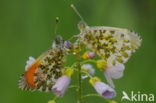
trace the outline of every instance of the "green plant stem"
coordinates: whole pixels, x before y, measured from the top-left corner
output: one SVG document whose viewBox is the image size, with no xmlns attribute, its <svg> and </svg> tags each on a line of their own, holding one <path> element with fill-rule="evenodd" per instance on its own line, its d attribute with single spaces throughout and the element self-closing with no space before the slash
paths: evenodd
<svg viewBox="0 0 156 103">
<path fill-rule="evenodd" d="M 78 88 L 80 87 L 76 85 L 72 85 L 67 88 Z"/>
<path fill-rule="evenodd" d="M 87 94 L 82 97 L 83 98 L 94 96 L 101 97 L 97 94 Z"/>
<path fill-rule="evenodd" d="M 81 72 L 81 62 L 80 58 L 81 60 L 80 53 L 78 53 L 77 56 L 77 61 L 78 75 L 78 86 L 79 86 L 78 90 L 78 94 L 79 100 L 78 98 L 78 103 L 83 103 L 82 100 L 82 85 Z"/>
<path fill-rule="evenodd" d="M 85 74 L 90 78 L 92 78 L 92 74 L 91 76 L 88 72 L 82 71 L 81 72 Z"/>
<path fill-rule="evenodd" d="M 90 59 L 83 61 L 82 64 L 88 63 L 88 62 L 96 64 L 96 61 L 91 59 Z"/>
<path fill-rule="evenodd" d="M 102 97 L 100 95 L 96 94 L 89 94 L 85 95 L 81 98 L 92 97 L 99 97 L 103 99 L 107 102 L 110 102 L 110 100 Z"/>
<path fill-rule="evenodd" d="M 59 98 L 56 96 L 51 100 L 55 101 L 57 101 L 55 100 Z"/>
</svg>

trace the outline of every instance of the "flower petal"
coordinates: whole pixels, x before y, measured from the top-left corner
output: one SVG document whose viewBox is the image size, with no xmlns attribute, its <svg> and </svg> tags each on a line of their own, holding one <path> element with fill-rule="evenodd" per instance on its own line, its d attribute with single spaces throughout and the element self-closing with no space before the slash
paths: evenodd
<svg viewBox="0 0 156 103">
<path fill-rule="evenodd" d="M 35 61 L 35 57 L 34 59 L 31 55 L 28 60 L 26 62 L 25 70 L 27 70 L 29 66 L 31 66 Z"/>
<path fill-rule="evenodd" d="M 112 78 L 108 72 L 104 72 L 105 77 L 109 85 L 113 88 L 115 88 L 115 86 L 113 82 Z"/>
<path fill-rule="evenodd" d="M 94 67 L 90 64 L 83 64 L 81 68 L 85 71 L 86 71 L 91 75 L 93 76 L 95 72 L 95 71 Z"/>
<path fill-rule="evenodd" d="M 72 44 L 70 41 L 65 41 L 64 44 L 65 48 L 69 48 L 67 49 L 71 48 Z"/>
<path fill-rule="evenodd" d="M 94 87 L 98 94 L 99 93 L 102 97 L 107 98 L 112 98 L 116 96 L 116 94 L 115 90 L 110 87 L 106 84 L 102 82 L 98 81 L 100 82 L 96 82 L 94 86 Z"/>
<path fill-rule="evenodd" d="M 111 66 L 106 69 L 105 72 L 107 72 L 107 74 L 109 74 L 111 78 L 116 79 L 118 79 L 122 77 L 123 75 L 124 70 L 125 68 L 123 64 L 116 64 L 115 66 Z"/>
<path fill-rule="evenodd" d="M 58 96 L 62 97 L 67 89 L 68 86 L 71 80 L 71 78 L 65 75 L 63 75 L 63 76 L 59 78 L 56 82 L 56 83 L 52 88 L 53 93 L 57 96 Z"/>
</svg>

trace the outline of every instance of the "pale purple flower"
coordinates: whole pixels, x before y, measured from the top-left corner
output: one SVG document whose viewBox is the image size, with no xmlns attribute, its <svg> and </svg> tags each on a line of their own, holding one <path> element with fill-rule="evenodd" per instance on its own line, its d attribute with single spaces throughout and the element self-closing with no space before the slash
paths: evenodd
<svg viewBox="0 0 156 103">
<path fill-rule="evenodd" d="M 89 52 L 88 55 L 89 58 L 93 58 L 96 54 L 95 52 Z"/>
<path fill-rule="evenodd" d="M 64 75 L 62 76 L 57 80 L 55 84 L 52 88 L 53 93 L 57 96 L 62 97 L 63 97 L 64 94 L 67 89 L 69 84 L 70 84 L 71 78 L 68 76 Z"/>
<path fill-rule="evenodd" d="M 64 44 L 65 48 L 69 48 L 67 49 L 71 48 L 72 44 L 70 41 L 65 41 Z"/>
<path fill-rule="evenodd" d="M 118 79 L 122 77 L 123 75 L 123 74 L 125 67 L 123 64 L 119 63 L 114 66 L 108 66 L 104 72 L 104 74 L 106 78 L 106 79 L 110 85 L 110 86 L 114 88 L 115 87 L 113 82 L 112 79 Z"/>
<path fill-rule="evenodd" d="M 29 67 L 36 61 L 35 58 L 34 58 L 30 56 L 28 60 L 27 59 L 25 68 L 26 72 L 28 68 Z"/>
<path fill-rule="evenodd" d="M 82 70 L 86 72 L 92 76 L 94 76 L 95 70 L 91 64 L 83 64 L 81 68 Z M 84 79 L 88 78 L 88 75 L 84 75 L 86 74 L 82 75 L 82 79 Z"/>
<path fill-rule="evenodd" d="M 94 67 L 90 64 L 83 64 L 81 68 L 87 72 L 91 75 L 93 76 L 95 72 L 95 71 Z"/>
<path fill-rule="evenodd" d="M 108 99 L 115 97 L 116 95 L 116 94 L 115 90 L 103 82 L 99 81 L 97 82 L 93 85 L 95 89 L 99 95 L 105 98 L 110 98 Z"/>
</svg>

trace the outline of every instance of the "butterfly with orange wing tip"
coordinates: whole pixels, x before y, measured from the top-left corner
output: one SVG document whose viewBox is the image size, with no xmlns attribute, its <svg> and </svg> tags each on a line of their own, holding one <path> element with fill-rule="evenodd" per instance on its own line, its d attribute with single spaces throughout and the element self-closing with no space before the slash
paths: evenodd
<svg viewBox="0 0 156 103">
<path fill-rule="evenodd" d="M 54 41 L 51 48 L 45 52 L 35 60 L 33 57 L 29 57 L 29 59 L 25 68 L 25 72 L 21 75 L 19 82 L 19 88 L 21 88 L 23 90 L 28 90 L 33 91 L 37 90 L 42 91 L 51 91 L 52 86 L 53 86 L 58 78 L 62 75 L 62 71 L 64 62 L 64 51 L 65 53 L 64 46 L 64 42 L 61 36 L 57 36 Z"/>
<path fill-rule="evenodd" d="M 80 34 L 78 34 L 78 42 L 84 45 L 85 45 L 85 47 L 95 52 L 101 58 L 106 61 L 106 62 L 110 67 L 110 65 L 114 65 L 118 63 L 125 63 L 129 59 L 131 55 L 141 44 L 141 38 L 133 31 L 126 29 L 118 28 L 114 27 L 100 26 L 95 26 L 91 27 L 87 25 L 82 17 L 73 4 L 71 6 L 79 17 L 80 17 L 81 21 L 80 22 L 78 25 L 79 31 L 80 29 Z"/>
</svg>

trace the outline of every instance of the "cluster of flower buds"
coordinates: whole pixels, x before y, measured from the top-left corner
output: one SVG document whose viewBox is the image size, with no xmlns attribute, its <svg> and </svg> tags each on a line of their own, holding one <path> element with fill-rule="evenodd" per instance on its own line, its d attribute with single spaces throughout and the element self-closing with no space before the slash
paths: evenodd
<svg viewBox="0 0 156 103">
<path fill-rule="evenodd" d="M 82 68 L 82 70 L 88 73 L 92 76 L 89 81 L 93 86 L 99 95 L 105 98 L 111 98 L 115 97 L 116 93 L 114 89 L 112 89 L 116 87 L 115 86 L 112 80 L 113 79 L 118 79 L 122 77 L 123 76 L 124 68 L 125 70 L 124 64 L 118 63 L 114 65 L 108 65 L 108 64 L 105 60 L 101 59 L 99 60 L 93 60 L 95 64 L 96 62 L 96 67 L 102 71 L 103 72 L 106 79 L 108 83 L 108 85 L 103 82 L 101 82 L 101 80 L 97 77 L 93 77 L 95 73 L 95 69 L 91 63 L 83 64 L 81 68 Z M 93 52 L 85 52 L 82 56 L 83 59 L 89 59 L 89 60 L 93 58 L 95 55 L 95 53 Z M 84 78 L 88 77 L 87 75 L 85 76 L 82 77 Z"/>
<path fill-rule="evenodd" d="M 106 79 L 108 83 L 108 84 L 105 83 L 101 81 L 98 77 L 94 77 L 96 69 L 93 67 L 92 63 L 85 63 L 81 65 L 82 72 L 88 73 L 86 74 L 88 75 L 84 74 L 84 76 L 82 73 L 82 79 L 84 79 L 90 77 L 90 79 L 89 81 L 95 89 L 97 93 L 101 96 L 105 98 L 112 98 L 116 96 L 116 93 L 114 89 L 112 88 L 115 88 L 114 84 L 112 80 L 113 79 L 118 79 L 122 77 L 123 76 L 124 68 L 125 70 L 124 64 L 120 63 L 116 63 L 115 65 L 109 65 L 107 61 L 103 59 L 95 60 L 92 58 L 96 56 L 96 53 L 94 52 L 87 51 L 81 56 L 85 61 L 90 60 L 94 61 L 96 68 L 97 68 L 101 70 L 103 72 Z M 52 90 L 56 96 L 62 97 L 67 89 L 71 80 L 71 76 L 73 73 L 73 69 L 69 68 L 63 73 L 63 75 L 55 82 L 57 83 L 53 86 Z M 74 44 L 70 43 L 72 42 L 66 41 L 64 42 L 64 46 L 67 52 L 75 54 L 79 52 L 80 51 L 80 47 L 77 47 L 80 45 Z"/>
</svg>

